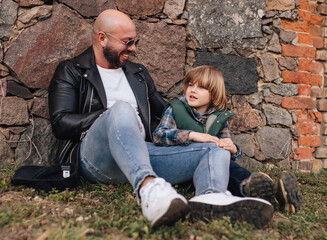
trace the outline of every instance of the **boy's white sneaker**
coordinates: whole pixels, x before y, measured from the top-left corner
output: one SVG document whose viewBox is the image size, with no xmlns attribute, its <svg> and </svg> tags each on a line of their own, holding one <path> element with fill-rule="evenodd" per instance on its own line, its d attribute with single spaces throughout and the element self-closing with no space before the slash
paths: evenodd
<svg viewBox="0 0 327 240">
<path fill-rule="evenodd" d="M 224 193 L 212 193 L 196 196 L 189 200 L 189 204 L 192 208 L 192 212 L 191 214 L 194 219 L 199 219 L 204 221 L 208 221 L 216 219 L 220 219 L 224 216 L 228 216 L 232 222 L 239 220 L 240 222 L 245 221 L 256 226 L 257 228 L 261 228 L 267 224 L 271 220 L 274 211 L 274 207 L 267 201 L 263 199 L 258 198 L 246 197 L 239 197 L 233 196 L 228 191 Z"/>
<path fill-rule="evenodd" d="M 140 191 L 142 213 L 150 222 L 153 227 L 157 227 L 161 225 L 165 225 L 174 223 L 184 216 L 190 211 L 190 207 L 188 206 L 187 201 L 182 195 L 178 194 L 174 188 L 162 178 L 155 178 L 142 187 Z"/>
</svg>

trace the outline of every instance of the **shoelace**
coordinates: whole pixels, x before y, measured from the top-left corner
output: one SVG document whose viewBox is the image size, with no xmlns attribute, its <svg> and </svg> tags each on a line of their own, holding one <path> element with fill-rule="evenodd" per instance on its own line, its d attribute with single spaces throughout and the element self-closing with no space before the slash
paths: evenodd
<svg viewBox="0 0 327 240">
<path fill-rule="evenodd" d="M 143 189 L 145 190 L 149 193 L 144 196 L 147 198 L 143 199 L 143 200 L 145 204 L 149 205 L 150 201 L 150 200 L 157 199 L 150 196 L 151 195 L 157 195 L 163 192 L 168 192 L 168 191 L 173 193 L 174 192 L 175 194 L 175 190 L 171 187 L 171 184 L 164 181 L 163 181 L 158 180 L 153 183 L 149 183 L 152 184 L 147 188 L 149 189 Z"/>
</svg>

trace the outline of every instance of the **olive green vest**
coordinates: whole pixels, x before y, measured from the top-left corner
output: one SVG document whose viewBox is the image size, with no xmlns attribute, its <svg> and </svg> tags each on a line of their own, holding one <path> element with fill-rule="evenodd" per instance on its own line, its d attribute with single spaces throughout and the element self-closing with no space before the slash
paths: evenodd
<svg viewBox="0 0 327 240">
<path fill-rule="evenodd" d="M 208 116 L 206 123 L 202 123 L 196 119 L 192 110 L 190 106 L 183 102 L 178 99 L 175 99 L 167 103 L 172 107 L 174 119 L 176 123 L 178 129 L 188 130 L 192 130 L 198 132 L 207 133 L 214 136 L 218 136 L 219 132 L 224 128 L 226 123 L 229 118 L 235 115 L 234 113 L 228 110 L 217 110 Z"/>
</svg>

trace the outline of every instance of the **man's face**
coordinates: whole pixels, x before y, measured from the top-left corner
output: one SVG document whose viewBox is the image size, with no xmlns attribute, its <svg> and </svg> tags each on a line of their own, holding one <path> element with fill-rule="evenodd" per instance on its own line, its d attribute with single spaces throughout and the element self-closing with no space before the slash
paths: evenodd
<svg viewBox="0 0 327 240">
<path fill-rule="evenodd" d="M 112 68 L 119 68 L 123 66 L 125 62 L 120 60 L 120 54 L 121 56 L 122 52 L 115 51 L 115 50 L 110 48 L 109 46 L 105 46 L 103 49 L 103 53 L 106 59 Z"/>
<path fill-rule="evenodd" d="M 135 41 L 135 32 L 131 31 L 133 32 L 120 34 L 121 35 L 126 36 L 124 37 L 119 37 L 112 34 L 106 34 L 108 38 L 108 42 L 107 43 L 103 49 L 103 53 L 111 68 L 118 68 L 123 66 L 128 58 L 130 54 L 134 53 L 136 49 L 134 41 Z"/>
</svg>

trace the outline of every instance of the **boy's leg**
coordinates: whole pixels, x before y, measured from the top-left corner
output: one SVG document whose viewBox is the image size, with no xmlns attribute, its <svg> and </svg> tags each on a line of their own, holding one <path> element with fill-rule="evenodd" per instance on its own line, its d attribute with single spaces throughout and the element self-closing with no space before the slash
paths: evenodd
<svg viewBox="0 0 327 240">
<path fill-rule="evenodd" d="M 243 198 L 232 196 L 226 189 L 228 181 L 229 164 L 230 154 L 225 154 L 225 151 L 220 151 L 218 147 L 211 143 L 192 143 L 187 146 L 179 146 L 159 147 L 155 146 L 151 143 L 147 143 L 148 148 L 152 165 L 154 170 L 157 174 L 173 184 L 184 182 L 193 178 L 196 191 L 196 196 L 189 201 L 192 211 L 192 216 L 197 219 L 207 220 L 214 219 L 218 219 L 224 216 L 229 216 L 233 221 L 242 219 L 260 228 L 264 226 L 272 217 L 274 211 L 272 205 L 268 202 L 262 199 L 245 197 Z"/>
<path fill-rule="evenodd" d="M 171 223 L 176 221 L 187 213 L 189 209 L 186 199 L 180 195 L 166 182 L 162 179 L 156 178 L 146 184 L 144 187 L 140 188 L 145 179 L 157 176 L 151 166 L 147 149 L 146 144 L 140 133 L 138 121 L 134 110 L 128 103 L 122 102 L 117 102 L 97 119 L 88 131 L 81 144 L 80 155 L 81 153 L 80 169 L 83 176 L 88 180 L 92 182 L 109 183 L 116 183 L 129 181 L 132 185 L 139 200 L 141 200 L 142 211 L 144 215 L 151 223 L 154 226 Z"/>
<path fill-rule="evenodd" d="M 248 170 L 242 167 L 234 161 L 231 161 L 230 166 L 230 179 L 228 188 L 233 195 L 244 197 L 256 197 L 264 199 L 268 201 L 273 205 L 275 210 L 279 209 L 278 208 L 278 203 L 275 196 L 277 191 L 275 182 L 266 174 L 261 172 L 255 172 L 251 174 Z"/>
<path fill-rule="evenodd" d="M 169 182 L 173 184 L 185 182 L 193 179 L 194 185 L 196 190 L 194 195 L 200 195 L 209 192 L 225 192 L 227 188 L 229 176 L 229 166 L 230 152 L 218 147 L 213 143 L 192 143 L 186 146 L 170 146 L 166 147 L 162 146 L 156 146 L 152 143 L 147 142 L 148 152 L 149 150 L 151 164 L 157 175 L 165 179 Z"/>
<path fill-rule="evenodd" d="M 229 180 L 228 189 L 233 195 L 238 196 L 244 196 L 241 191 L 241 183 L 245 180 L 249 178 L 251 174 L 248 170 L 242 167 L 238 164 L 235 162 L 231 160 L 230 163 L 230 176 Z"/>
</svg>

